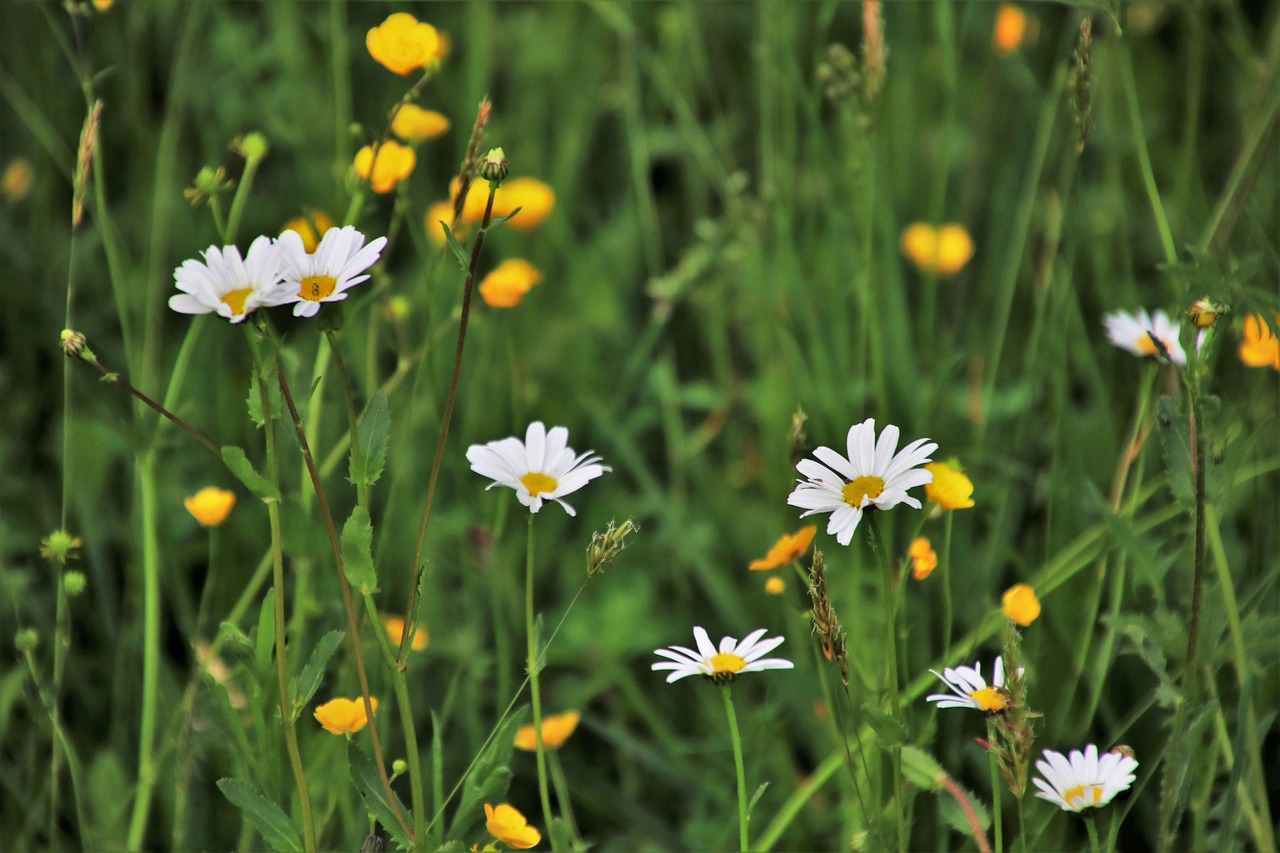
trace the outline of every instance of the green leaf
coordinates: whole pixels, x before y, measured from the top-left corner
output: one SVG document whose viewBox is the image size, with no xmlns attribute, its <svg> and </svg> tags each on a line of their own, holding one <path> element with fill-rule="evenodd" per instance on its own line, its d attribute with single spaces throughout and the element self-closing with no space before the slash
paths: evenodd
<svg viewBox="0 0 1280 853">
<path fill-rule="evenodd" d="M 969 837 L 973 837 L 973 829 L 965 812 L 952 792 L 940 793 L 940 813 L 944 821 L 957 832 Z M 979 824 L 984 832 L 991 826 L 991 819 L 987 806 L 970 791 L 958 785 L 958 789 L 970 806 Z"/>
<path fill-rule="evenodd" d="M 275 597 L 275 589 L 268 589 L 265 594 L 260 610 L 255 639 L 255 665 L 259 674 L 264 674 L 270 672 L 272 655 L 275 639 L 274 605 Z"/>
<path fill-rule="evenodd" d="M 770 783 L 766 781 L 758 786 L 747 805 L 747 811 L 748 815 L 754 810 L 755 806 L 761 798 L 769 786 Z"/>
<path fill-rule="evenodd" d="M 522 207 L 517 207 L 509 213 L 502 216 L 492 217 L 488 227 L 491 228 L 506 222 L 516 216 L 522 209 Z"/>
<path fill-rule="evenodd" d="M 217 785 L 227 799 L 240 810 L 259 832 L 268 846 L 277 851 L 298 851 L 304 846 L 297 829 L 280 807 L 266 799 L 264 795 L 246 782 L 231 777 L 218 780 Z"/>
<path fill-rule="evenodd" d="M 442 220 L 439 220 L 448 245 L 457 261 L 462 272 L 465 273 L 469 271 L 469 259 L 465 250 L 452 232 L 448 224 Z"/>
<path fill-rule="evenodd" d="M 1179 410 L 1173 399 L 1168 396 L 1162 396 L 1157 403 L 1157 420 L 1165 463 L 1166 480 L 1175 499 L 1185 504 L 1193 504 L 1194 494 L 1188 419 Z"/>
<path fill-rule="evenodd" d="M 446 834 L 451 837 L 466 837 L 470 827 L 483 817 L 483 802 L 500 803 L 512 776 L 509 766 L 514 747 L 514 737 L 524 713 L 525 707 L 519 707 L 494 732 L 486 748 L 476 760 L 470 772 L 465 779 L 457 810 Z"/>
<path fill-rule="evenodd" d="M 863 704 L 862 709 L 866 717 L 866 722 L 876 734 L 884 746 L 893 746 L 905 742 L 907 735 L 907 731 L 904 725 L 886 712 L 870 704 Z"/>
<path fill-rule="evenodd" d="M 345 635 L 343 631 L 329 631 L 319 642 L 301 672 L 292 679 L 291 688 L 293 715 L 296 721 L 301 709 L 308 704 L 319 686 L 329 661 L 340 646 Z"/>
<path fill-rule="evenodd" d="M 367 508 L 356 506 L 342 529 L 341 548 L 344 564 L 345 575 L 349 583 L 364 595 L 368 595 L 378 591 L 376 573 L 372 557 L 372 527 Z"/>
<path fill-rule="evenodd" d="M 361 796 L 370 815 L 380 823 L 400 849 L 407 850 L 412 848 L 412 841 L 395 816 L 395 812 L 386 796 L 376 765 L 354 742 L 349 740 L 347 744 L 347 756 L 351 778 Z M 395 801 L 406 821 L 411 823 L 411 813 L 396 795 Z"/>
<path fill-rule="evenodd" d="M 248 774 L 254 762 L 255 753 L 249 743 L 244 722 L 232 703 L 227 688 L 220 684 L 208 673 L 201 673 L 201 679 L 210 696 L 212 696 L 220 714 L 222 725 L 225 731 L 223 745 L 230 744 L 230 751 L 236 764 L 237 771 Z"/>
<path fill-rule="evenodd" d="M 384 470 L 389 436 L 390 420 L 388 399 L 385 392 L 377 392 L 370 400 L 361 416 L 358 428 L 359 446 L 353 444 L 350 459 L 350 480 L 353 484 L 370 486 L 377 482 Z"/>
<path fill-rule="evenodd" d="M 276 487 L 257 472 L 252 463 L 248 460 L 244 450 L 237 446 L 222 446 L 221 451 L 222 459 L 232 473 L 255 495 L 265 502 L 279 502 L 280 494 Z"/>
<path fill-rule="evenodd" d="M 262 428 L 265 423 L 263 416 L 259 384 L 260 380 L 256 373 L 251 376 L 251 382 L 246 401 L 249 414 L 256 427 Z M 274 420 L 280 416 L 283 399 L 278 382 L 269 382 L 266 387 L 271 416 Z"/>
<path fill-rule="evenodd" d="M 557 850 L 573 850 L 571 829 L 567 821 L 559 817 L 553 817 L 549 828 L 548 835 L 551 840 L 551 848 Z"/>
<path fill-rule="evenodd" d="M 933 757 L 923 750 L 911 745 L 904 745 L 901 752 L 903 773 L 908 782 L 926 791 L 936 791 L 942 789 L 942 780 L 948 776 L 941 766 Z"/>
</svg>

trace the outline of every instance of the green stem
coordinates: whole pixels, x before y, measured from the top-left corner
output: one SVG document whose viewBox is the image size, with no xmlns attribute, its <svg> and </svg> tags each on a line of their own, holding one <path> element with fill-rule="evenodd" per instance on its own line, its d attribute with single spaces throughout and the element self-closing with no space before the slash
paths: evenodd
<svg viewBox="0 0 1280 853">
<path fill-rule="evenodd" d="M 554 851 L 558 849 L 556 834 L 551 832 L 552 816 L 547 780 L 546 758 L 543 739 L 541 701 L 539 683 L 540 656 L 538 652 L 534 611 L 534 588 L 533 575 L 535 542 L 534 529 L 535 514 L 529 514 L 526 558 L 525 613 L 527 649 L 527 664 L 531 698 L 536 748 L 536 759 L 540 800 L 546 829 Z"/>
<path fill-rule="evenodd" d="M 944 532 L 943 552 L 941 562 L 941 567 L 943 594 L 943 646 L 944 650 L 943 661 L 951 661 L 951 645 L 953 625 L 953 611 L 950 566 L 950 559 L 954 511 L 947 511 Z"/>
<path fill-rule="evenodd" d="M 576 823 L 576 819 L 573 811 L 569 785 L 557 752 L 553 751 L 548 757 L 552 783 L 556 793 L 557 801 L 561 808 L 564 820 L 567 824 L 572 837 L 576 843 L 572 845 L 575 850 L 582 847 L 580 834 Z"/>
<path fill-rule="evenodd" d="M 988 753 L 992 803 L 992 821 L 995 853 L 1003 853 L 1002 792 L 1000 785 L 998 765 L 995 749 L 996 739 L 995 722 L 988 718 L 987 727 Z"/>
<path fill-rule="evenodd" d="M 126 847 L 133 850 L 142 849 L 155 779 L 154 747 L 157 709 L 160 644 L 159 581 L 160 563 L 156 516 L 155 451 L 148 450 L 140 454 L 137 465 L 139 484 L 143 556 L 143 656 L 141 710 L 137 779 L 134 806 L 126 839 Z"/>
<path fill-rule="evenodd" d="M 886 649 L 890 706 L 889 713 L 895 720 L 899 719 L 901 704 L 899 684 L 896 626 L 897 591 L 893 576 L 893 562 L 887 542 L 881 539 L 874 514 L 866 513 L 872 545 L 882 562 L 883 598 L 887 608 Z M 901 797 L 902 787 L 901 743 L 890 746 L 890 755 L 893 777 L 893 787 L 892 796 L 897 828 L 899 853 L 906 853 L 908 834 L 905 812 Z"/>
<path fill-rule="evenodd" d="M 359 439 L 358 420 L 349 375 L 334 332 L 330 329 L 323 332 L 339 376 L 347 414 L 351 453 L 355 470 L 364 472 L 364 450 Z M 358 505 L 368 508 L 368 487 L 366 478 L 362 477 L 356 484 Z"/>
<path fill-rule="evenodd" d="M 740 737 L 730 685 L 724 682 L 721 687 L 732 743 L 735 765 L 739 819 L 739 830 L 740 852 L 745 853 L 749 850 L 748 839 L 748 819 L 744 763 Z"/>
<path fill-rule="evenodd" d="M 1140 172 L 1160 237 L 1166 261 L 1171 264 L 1177 262 L 1177 252 L 1172 232 L 1161 200 L 1152 167 L 1142 123 L 1134 70 L 1128 40 L 1121 38 L 1119 48 L 1121 71 L 1121 81 L 1124 87 L 1131 123 L 1132 140 L 1138 156 Z"/>
<path fill-rule="evenodd" d="M 230 207 L 227 219 L 224 237 L 228 245 L 233 245 L 241 218 L 250 193 L 255 175 L 261 161 L 260 157 L 255 156 L 246 158 L 245 166 Z"/>
<path fill-rule="evenodd" d="M 1086 814 L 1083 819 L 1089 836 L 1091 853 L 1100 853 L 1100 844 L 1093 814 Z"/>
</svg>

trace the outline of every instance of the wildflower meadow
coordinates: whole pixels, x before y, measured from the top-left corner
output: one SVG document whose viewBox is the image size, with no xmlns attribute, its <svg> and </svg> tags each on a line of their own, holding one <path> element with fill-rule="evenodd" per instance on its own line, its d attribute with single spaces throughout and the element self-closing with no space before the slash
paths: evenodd
<svg viewBox="0 0 1280 853">
<path fill-rule="evenodd" d="M 1266 2 L 894 0 L 407 2 L 332 0 L 6 0 L 0 4 L 0 396 L 0 846 L 5 850 L 883 851 L 1276 850 L 1280 768 L 1280 4 Z"/>
</svg>

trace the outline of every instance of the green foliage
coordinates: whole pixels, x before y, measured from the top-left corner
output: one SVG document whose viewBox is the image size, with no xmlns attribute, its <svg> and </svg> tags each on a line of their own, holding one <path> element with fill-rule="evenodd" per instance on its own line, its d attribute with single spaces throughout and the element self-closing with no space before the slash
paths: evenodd
<svg viewBox="0 0 1280 853">
<path fill-rule="evenodd" d="M 388 399 L 385 392 L 378 392 L 371 397 L 359 422 L 359 455 L 353 446 L 350 464 L 350 482 L 356 485 L 373 486 L 382 475 L 385 465 L 391 425 Z"/>
<path fill-rule="evenodd" d="M 483 751 L 476 757 L 463 780 L 457 807 L 446 834 L 450 838 L 465 836 L 480 818 L 484 817 L 483 804 L 502 801 L 512 777 L 511 761 L 514 750 L 514 736 L 524 715 L 524 706 L 519 706 L 492 733 Z"/>
<path fill-rule="evenodd" d="M 280 496 L 278 489 L 257 471 L 248 459 L 243 449 L 235 446 L 223 446 L 221 450 L 223 460 L 229 470 L 255 495 L 265 502 L 280 501 Z"/>
<path fill-rule="evenodd" d="M 295 851 L 302 848 L 302 839 L 297 829 L 278 805 L 267 800 L 259 790 L 241 780 L 230 778 L 219 779 L 217 785 L 229 801 L 237 807 L 261 834 L 264 841 L 274 851 Z"/>
<path fill-rule="evenodd" d="M 343 527 L 341 535 L 341 544 L 344 569 L 348 582 L 364 596 L 377 591 L 377 578 L 372 555 L 372 527 L 368 511 L 363 506 L 356 506 Z"/>
<path fill-rule="evenodd" d="M 396 818 L 396 813 L 382 786 L 376 765 L 357 745 L 349 741 L 346 750 L 350 778 L 360 795 L 371 818 L 377 821 L 390 835 L 399 850 L 413 849 L 412 841 Z M 396 808 L 410 820 L 412 814 L 396 796 Z"/>
<path fill-rule="evenodd" d="M 290 687 L 293 711 L 295 718 L 309 703 L 319 686 L 329 662 L 340 646 L 345 635 L 340 631 L 331 631 L 324 635 L 314 648 L 305 666 L 292 681 Z"/>
</svg>

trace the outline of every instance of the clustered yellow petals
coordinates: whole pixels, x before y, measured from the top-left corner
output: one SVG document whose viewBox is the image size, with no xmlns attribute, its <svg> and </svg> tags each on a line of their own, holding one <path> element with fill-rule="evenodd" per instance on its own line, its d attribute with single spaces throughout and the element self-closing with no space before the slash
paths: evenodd
<svg viewBox="0 0 1280 853">
<path fill-rule="evenodd" d="M 501 842 L 515 849 L 528 849 L 541 842 L 541 834 L 537 829 L 529 824 L 523 814 L 509 804 L 504 803 L 495 807 L 485 802 L 486 822 L 487 831 Z"/>
<path fill-rule="evenodd" d="M 405 627 L 405 620 L 399 616 L 388 614 L 381 614 L 381 620 L 391 645 L 398 647 L 402 641 Z M 429 640 L 428 633 L 420 623 L 415 629 L 411 645 L 411 649 L 415 651 L 422 651 L 427 647 Z"/>
<path fill-rule="evenodd" d="M 792 534 L 783 534 L 779 539 L 769 550 L 764 558 L 752 561 L 749 565 L 750 570 L 771 570 L 784 565 L 802 556 L 808 549 L 817 529 L 816 525 L 808 525 Z"/>
<path fill-rule="evenodd" d="M 1006 3 L 1001 5 L 998 9 L 993 30 L 993 45 L 996 51 L 1001 54 L 1007 54 L 1016 50 L 1022 42 L 1028 26 L 1028 18 L 1025 12 L 1015 5 Z"/>
<path fill-rule="evenodd" d="M 479 293 L 488 306 L 498 308 L 508 308 L 517 306 L 524 295 L 543 280 L 542 274 L 526 260 L 515 258 L 504 261 L 486 275 L 479 285 Z"/>
<path fill-rule="evenodd" d="M 347 735 L 358 732 L 367 725 L 368 721 L 362 696 L 353 700 L 339 697 L 315 708 L 314 716 L 324 729 L 332 734 Z M 377 697 L 370 697 L 370 703 L 376 715 L 378 703 Z"/>
<path fill-rule="evenodd" d="M 960 271 L 970 260 L 975 250 L 973 240 L 963 225 L 948 223 L 937 228 L 926 223 L 916 222 L 908 226 L 902 234 L 901 243 L 902 251 L 920 270 L 932 272 L 940 276 L 950 276 Z"/>
<path fill-rule="evenodd" d="M 1041 605 L 1032 587 L 1024 583 L 1018 583 L 1011 587 L 1002 596 L 1002 609 L 1005 616 L 1020 626 L 1025 627 L 1030 625 L 1040 615 Z"/>
<path fill-rule="evenodd" d="M 377 193 L 388 193 L 401 181 L 411 174 L 416 164 L 416 155 L 413 149 L 392 140 L 388 140 L 380 145 L 366 145 L 357 152 L 353 166 L 356 173 L 362 179 L 369 180 L 373 191 Z"/>
<path fill-rule="evenodd" d="M 778 596 L 785 592 L 786 584 L 784 580 L 777 576 L 772 576 L 767 579 L 764 586 L 765 592 L 770 595 Z"/>
<path fill-rule="evenodd" d="M 1250 367 L 1270 367 L 1280 371 L 1280 341 L 1269 327 L 1261 315 L 1253 314 L 1245 318 L 1243 328 L 1244 341 L 1239 348 L 1239 357 L 1244 364 Z M 1280 315 L 1276 316 L 1276 322 L 1280 325 Z"/>
<path fill-rule="evenodd" d="M 933 474 L 933 481 L 925 486 L 927 499 L 943 509 L 960 509 L 974 507 L 972 498 L 973 486 L 971 480 L 963 473 L 955 459 L 947 462 L 931 462 L 923 466 Z"/>
<path fill-rule="evenodd" d="M 937 566 L 938 560 L 936 552 L 932 548 L 929 539 L 925 537 L 916 537 L 911 544 L 908 555 L 912 562 L 913 576 L 918 580 L 925 580 Z"/>
<path fill-rule="evenodd" d="M 187 510 L 202 526 L 211 527 L 219 525 L 224 522 L 235 503 L 236 498 L 233 492 L 210 486 L 202 489 L 194 495 L 186 498 L 183 503 Z"/>
<path fill-rule="evenodd" d="M 309 254 L 314 253 L 321 237 L 336 225 L 333 220 L 326 212 L 317 209 L 307 210 L 306 215 L 293 218 L 287 221 L 281 229 L 281 233 L 292 230 L 300 235 L 305 251 Z"/>
<path fill-rule="evenodd" d="M 520 230 L 529 230 L 540 225 L 555 207 L 555 193 L 549 185 L 535 178 L 517 177 L 504 182 L 495 193 L 492 214 L 495 218 L 508 215 L 518 208 L 520 212 L 507 223 L 510 227 Z M 462 220 L 469 223 L 482 221 L 489 193 L 489 186 L 486 181 L 476 180 L 470 184 L 462 212 Z M 450 185 L 450 199 L 456 199 L 459 185 L 455 177 Z"/>
<path fill-rule="evenodd" d="M 544 717 L 542 723 L 542 736 L 544 749 L 550 750 L 559 748 L 575 730 L 580 720 L 580 712 L 573 710 L 559 714 Z M 536 751 L 536 738 L 534 725 L 521 725 L 515 735 L 514 744 L 517 748 L 527 751 Z"/>
<path fill-rule="evenodd" d="M 419 21 L 409 13 L 393 13 L 382 24 L 368 31 L 366 38 L 366 46 L 372 58 L 394 73 L 404 75 L 415 69 L 423 67 L 441 54 L 442 41 L 438 32 L 433 26 Z"/>
<path fill-rule="evenodd" d="M 404 142 L 418 143 L 437 138 L 447 132 L 451 125 L 450 120 L 441 113 L 423 108 L 411 103 L 400 105 L 392 120 L 391 131 Z"/>
</svg>

